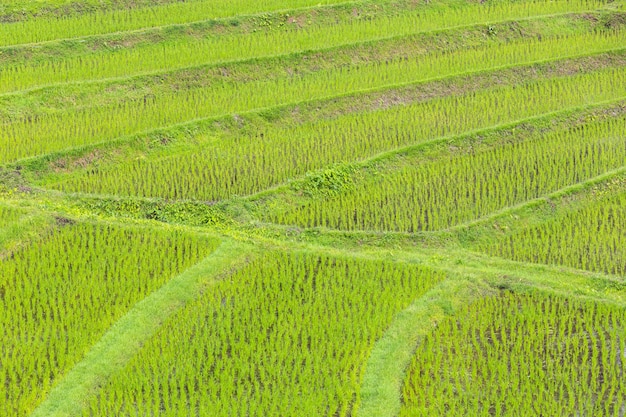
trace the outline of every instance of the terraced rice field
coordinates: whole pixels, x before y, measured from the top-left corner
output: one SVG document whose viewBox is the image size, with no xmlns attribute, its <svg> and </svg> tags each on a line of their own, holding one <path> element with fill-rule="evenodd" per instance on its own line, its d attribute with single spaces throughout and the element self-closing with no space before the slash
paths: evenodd
<svg viewBox="0 0 626 417">
<path fill-rule="evenodd" d="M 444 0 L 286 1 L 4 0 L 0 8 L 0 416 L 357 416 L 623 416 L 626 411 L 626 74 L 626 5 L 623 0 Z"/>
</svg>

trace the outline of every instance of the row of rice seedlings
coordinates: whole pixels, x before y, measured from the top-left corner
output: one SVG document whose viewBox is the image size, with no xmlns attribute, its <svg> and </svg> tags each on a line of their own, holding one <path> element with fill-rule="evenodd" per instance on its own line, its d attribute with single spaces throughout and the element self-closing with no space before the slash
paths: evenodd
<svg viewBox="0 0 626 417">
<path fill-rule="evenodd" d="M 12 13 L 16 12 L 16 8 L 23 12 L 25 15 L 21 18 L 28 18 L 33 15 L 27 14 L 28 13 L 39 15 L 40 13 L 55 12 L 59 10 L 50 6 L 54 6 L 48 2 L 41 2 L 37 0 L 1 0 L 2 9 L 0 11 L 4 23 L 17 20 L 18 18 L 9 19 Z M 96 0 L 82 0 L 81 4 L 85 6 L 88 5 L 92 5 L 98 1 Z M 66 5 L 73 0 L 61 0 L 54 3 L 59 6 Z M 138 0 L 139 2 L 144 0 Z"/>
<path fill-rule="evenodd" d="M 622 307 L 549 295 L 506 293 L 500 296 L 485 298 L 469 306 L 455 318 L 440 322 L 435 330 L 421 342 L 416 351 L 403 388 L 401 417 L 422 415 L 477 416 L 621 416 L 626 410 L 626 326 L 626 310 Z"/>
<path fill-rule="evenodd" d="M 537 2 L 499 3 L 492 5 L 470 5 L 460 8 L 435 8 L 422 11 L 389 16 L 385 15 L 371 20 L 355 19 L 331 25 L 315 26 L 297 30 L 253 32 L 229 36 L 218 36 L 193 41 L 152 44 L 139 48 L 103 52 L 98 54 L 47 60 L 43 62 L 27 62 L 22 64 L 0 67 L 0 93 L 14 91 L 52 84 L 127 76 L 178 69 L 206 64 L 280 55 L 301 51 L 321 49 L 386 38 L 461 26 L 475 25 L 483 23 L 589 10 L 602 6 L 600 2 L 590 3 L 585 0 L 559 0 L 554 2 L 541 1 Z"/>
<path fill-rule="evenodd" d="M 270 252 L 211 288 L 196 302 L 188 306 L 165 324 L 124 369 L 112 377 L 87 406 L 84 414 L 89 416 L 182 415 L 210 416 L 348 416 L 353 408 L 364 367 L 373 344 L 383 333 L 395 315 L 445 277 L 438 273 L 418 266 L 381 261 L 335 258 L 322 255 L 281 252 Z"/>
<path fill-rule="evenodd" d="M 55 380 L 76 363 L 115 321 L 125 314 L 129 308 L 165 283 L 171 278 L 209 254 L 216 245 L 214 241 L 173 231 L 131 229 L 106 225 L 68 224 L 36 244 L 13 252 L 9 258 L 0 260 L 0 379 L 0 415 L 10 417 L 22 417 L 29 414 L 43 398 Z"/>
<path fill-rule="evenodd" d="M 570 266 L 571 267 L 617 275 L 626 276 L 626 192 L 596 201 L 581 209 L 568 212 L 538 226 L 528 228 L 504 238 L 498 243 L 481 248 L 490 254 L 519 261 Z"/>
<path fill-rule="evenodd" d="M 521 64 L 543 58 L 551 60 L 555 43 L 551 41 L 544 43 L 531 41 L 535 48 L 526 48 L 522 42 L 515 48 L 497 44 L 485 51 L 481 48 L 423 57 L 414 61 L 398 61 L 334 69 L 290 77 L 244 83 L 224 82 L 202 89 L 176 92 L 135 102 L 126 101 L 110 107 L 99 107 L 32 117 L 4 125 L 0 131 L 0 163 L 84 145 L 112 140 L 118 137 L 200 118 L 212 117 L 297 102 L 327 98 L 363 90 L 376 89 L 474 70 L 489 68 L 490 58 L 497 54 L 500 63 Z M 554 95 L 563 87 L 566 91 L 556 97 L 548 97 L 549 101 L 576 98 L 587 101 L 620 97 L 625 89 L 626 69 L 619 68 L 604 72 L 566 80 L 551 80 L 545 86 Z M 577 36 L 561 39 L 562 43 L 581 50 L 623 43 L 626 31 L 607 34 L 595 34 L 581 39 Z"/>
<path fill-rule="evenodd" d="M 352 114 L 334 119 L 291 127 L 268 127 L 254 135 L 215 141 L 192 151 L 156 160 L 139 158 L 116 164 L 95 166 L 83 171 L 56 175 L 52 180 L 42 181 L 42 185 L 68 192 L 81 192 L 178 199 L 215 200 L 254 193 L 331 164 L 368 158 L 379 153 L 440 138 L 590 103 L 626 95 L 626 78 L 623 70 L 612 70 L 607 72 L 555 79 L 513 87 L 509 86 L 452 97 L 445 97 L 411 105 L 394 107 L 381 111 Z M 279 221 L 297 221 L 295 212 Z M 436 223 L 428 222 L 428 230 L 440 225 L 441 220 Z M 621 72 L 620 81 L 611 77 Z M 304 217 L 297 222 L 309 224 Z"/>
<path fill-rule="evenodd" d="M 18 220 L 22 217 L 23 213 L 21 210 L 15 209 L 9 207 L 1 206 L 0 204 L 0 227 L 5 227 Z"/>
<path fill-rule="evenodd" d="M 511 142 L 503 141 L 495 145 L 475 148 L 473 144 L 450 151 L 433 160 L 424 160 L 421 155 L 407 158 L 398 169 L 383 169 L 380 174 L 354 184 L 353 188 L 325 199 L 310 199 L 299 206 L 277 213 L 265 213 L 266 219 L 277 223 L 310 227 L 321 226 L 346 230 L 366 230 L 414 232 L 425 230 L 438 230 L 479 218 L 493 212 L 561 189 L 623 166 L 626 156 L 626 117 L 620 116 L 603 122 L 585 125 L 569 130 L 553 132 L 526 140 Z"/>
<path fill-rule="evenodd" d="M 170 2 L 149 7 L 131 7 L 114 10 L 99 10 L 89 13 L 66 14 L 38 17 L 11 23 L 5 23 L 0 26 L 0 46 L 8 46 L 109 33 L 127 31 L 167 25 L 183 24 L 213 19 L 231 17 L 243 14 L 254 14 L 332 4 L 346 2 L 344 0 L 195 0 L 186 2 Z"/>
<path fill-rule="evenodd" d="M 122 0 L 115 2 L 102 2 L 99 0 L 80 0 L 80 3 L 73 0 L 57 0 L 53 2 L 49 1 L 31 0 L 1 0 L 2 10 L 1 10 L 3 22 L 10 22 L 38 17 L 45 17 L 46 14 L 56 14 L 62 11 L 69 13 L 73 13 L 81 11 L 88 12 L 96 10 L 96 6 L 102 9 L 110 9 L 128 7 L 139 7 L 148 4 L 164 4 L 173 0 L 159 0 L 150 2 L 149 0 Z M 20 13 L 20 16 L 14 16 L 13 13 Z"/>
</svg>

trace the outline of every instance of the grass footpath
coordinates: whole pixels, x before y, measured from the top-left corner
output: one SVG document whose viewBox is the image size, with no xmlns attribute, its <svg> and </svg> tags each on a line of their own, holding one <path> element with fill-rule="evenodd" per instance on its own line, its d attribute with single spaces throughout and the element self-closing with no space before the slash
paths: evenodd
<svg viewBox="0 0 626 417">
<path fill-rule="evenodd" d="M 250 254 L 251 250 L 232 240 L 225 240 L 210 256 L 173 279 L 164 286 L 137 304 L 104 335 L 87 354 L 51 391 L 45 400 L 30 416 L 35 417 L 57 417 L 78 415 L 90 396 L 113 374 L 118 371 L 141 349 L 143 345 L 160 327 L 166 320 L 187 303 L 199 296 L 202 290 L 217 280 L 224 274 L 245 262 L 244 253 Z"/>
<path fill-rule="evenodd" d="M 412 359 L 414 351 L 419 341 L 433 330 L 441 320 L 477 297 L 494 290 L 478 280 L 454 277 L 448 279 L 437 286 L 397 315 L 381 339 L 377 342 L 372 351 L 364 373 L 356 417 L 396 417 L 401 410 L 401 400 L 400 393 L 404 382 L 405 372 Z"/>
</svg>

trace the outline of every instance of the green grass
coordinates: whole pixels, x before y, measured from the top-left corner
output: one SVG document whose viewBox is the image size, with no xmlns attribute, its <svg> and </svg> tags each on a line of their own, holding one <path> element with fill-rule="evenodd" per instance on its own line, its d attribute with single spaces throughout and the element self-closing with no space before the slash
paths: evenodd
<svg viewBox="0 0 626 417">
<path fill-rule="evenodd" d="M 399 396 L 407 368 L 411 362 L 415 348 L 431 331 L 437 327 L 439 322 L 446 319 L 467 304 L 471 303 L 475 298 L 488 294 L 494 290 L 486 286 L 482 287 L 474 281 L 453 278 L 443 282 L 415 301 L 404 310 L 397 314 L 383 336 L 378 340 L 371 353 L 364 373 L 358 401 L 356 416 L 381 417 L 390 417 L 398 415 L 402 405 Z"/>
</svg>

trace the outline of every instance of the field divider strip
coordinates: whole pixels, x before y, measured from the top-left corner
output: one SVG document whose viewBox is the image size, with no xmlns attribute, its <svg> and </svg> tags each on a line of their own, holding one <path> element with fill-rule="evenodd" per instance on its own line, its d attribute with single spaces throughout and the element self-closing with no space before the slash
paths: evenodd
<svg viewBox="0 0 626 417">
<path fill-rule="evenodd" d="M 372 350 L 365 369 L 357 402 L 355 417 L 398 417 L 402 404 L 402 389 L 408 369 L 421 340 L 437 327 L 437 322 L 453 316 L 460 308 L 482 297 L 494 294 L 501 288 L 522 291 L 538 291 L 570 297 L 572 288 L 580 288 L 581 292 L 574 294 L 576 298 L 608 303 L 621 308 L 626 301 L 617 294 L 605 295 L 595 290 L 594 283 L 599 280 L 605 282 L 617 282 L 615 277 L 591 272 L 572 269 L 564 270 L 560 267 L 516 262 L 464 250 L 453 252 L 452 256 L 440 256 L 436 250 L 422 253 L 398 253 L 402 262 L 413 262 L 418 258 L 425 260 L 424 264 L 447 273 L 448 278 L 412 303 L 409 307 L 397 314 L 383 336 L 377 341 Z M 568 280 L 562 279 L 566 273 Z"/>
<path fill-rule="evenodd" d="M 44 400 L 30 417 L 65 417 L 79 415 L 89 399 L 106 381 L 110 376 L 123 368 L 126 364 L 156 332 L 164 322 L 186 304 L 196 298 L 205 287 L 219 280 L 220 276 L 245 262 L 243 245 L 230 239 L 222 241 L 219 247 L 203 260 L 172 279 L 162 287 L 132 307 L 130 311 L 113 325 L 82 359 L 57 382 Z"/>
<path fill-rule="evenodd" d="M 21 247 L 37 242 L 41 235 L 46 235 L 55 228 L 53 217 L 42 213 L 31 212 L 23 217 L 22 217 L 6 226 L 0 228 L 0 262 L 5 260 Z"/>
<path fill-rule="evenodd" d="M 453 249 L 447 248 L 445 257 L 433 255 L 426 264 L 435 269 L 454 274 L 479 277 L 490 286 L 505 290 L 534 289 L 560 295 L 608 303 L 626 308 L 626 295 L 623 291 L 599 290 L 600 287 L 626 283 L 626 277 L 606 274 L 602 272 L 585 270 L 559 265 L 544 264 L 521 261 L 516 261 L 466 249 Z"/>
<path fill-rule="evenodd" d="M 609 9 L 596 9 L 580 12 L 570 12 L 532 16 L 521 18 L 500 20 L 477 24 L 460 25 L 425 31 L 419 31 L 406 34 L 383 37 L 373 38 L 362 41 L 312 49 L 304 49 L 278 54 L 210 62 L 171 69 L 140 72 L 129 75 L 113 77 L 86 79 L 88 80 L 59 82 L 36 86 L 31 88 L 0 93 L 0 97 L 22 94 L 53 87 L 73 85 L 93 84 L 127 80 L 143 77 L 173 73 L 181 71 L 249 63 L 255 61 L 276 59 L 295 56 L 303 53 L 314 52 L 325 52 L 347 47 L 370 44 L 386 41 L 400 40 L 422 34 L 430 34 L 493 24 L 535 20 L 575 14 L 593 13 L 602 10 L 611 10 Z M 563 59 L 568 59 L 625 50 L 624 46 L 585 54 L 577 54 L 559 58 L 534 61 L 529 64 L 547 62 Z M 493 69 L 504 69 L 515 66 L 515 64 L 497 67 Z M 463 72 L 459 74 L 470 74 L 484 70 Z M 427 81 L 441 79 L 446 77 L 427 79 Z"/>
<path fill-rule="evenodd" d="M 297 106 L 323 102 L 338 99 L 352 97 L 391 90 L 471 75 L 485 74 L 510 69 L 563 60 L 587 57 L 606 53 L 625 52 L 626 46 L 605 51 L 589 54 L 536 61 L 491 68 L 447 75 L 442 77 L 434 77 L 422 80 L 392 84 L 360 90 L 354 90 L 338 94 L 315 98 L 250 109 L 239 112 L 225 113 L 194 119 L 120 136 L 113 139 L 98 142 L 82 146 L 72 147 L 42 155 L 32 156 L 2 163 L 0 166 L 24 164 L 44 158 L 60 156 L 70 151 L 77 151 L 95 149 L 104 145 L 112 146 L 127 143 L 141 136 L 167 132 L 168 130 L 186 127 L 194 124 L 215 121 L 234 115 L 240 115 L 257 114 L 271 110 L 286 109 Z M 463 134 L 476 133 L 488 129 L 516 124 L 521 121 L 530 120 L 552 114 L 558 114 L 562 111 L 557 111 L 525 119 L 513 121 Z M 580 108 L 580 109 L 607 104 L 625 99 L 626 97 L 621 97 L 614 99 L 591 103 L 587 105 L 568 108 L 569 111 Z M 420 144 L 401 148 L 407 150 Z M 442 137 L 441 140 L 450 138 L 458 135 Z"/>
<path fill-rule="evenodd" d="M 356 417 L 397 417 L 401 408 L 401 393 L 406 373 L 417 347 L 422 339 L 436 328 L 438 322 L 453 314 L 455 310 L 480 296 L 480 292 L 485 293 L 494 291 L 476 279 L 449 277 L 412 303 L 409 307 L 397 314 L 384 334 L 375 344 L 372 350 L 364 372 L 356 408 Z"/>
</svg>

